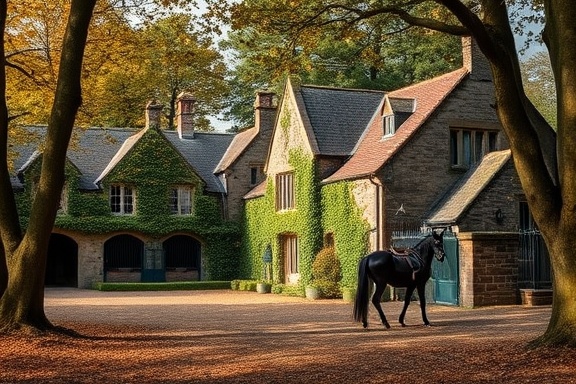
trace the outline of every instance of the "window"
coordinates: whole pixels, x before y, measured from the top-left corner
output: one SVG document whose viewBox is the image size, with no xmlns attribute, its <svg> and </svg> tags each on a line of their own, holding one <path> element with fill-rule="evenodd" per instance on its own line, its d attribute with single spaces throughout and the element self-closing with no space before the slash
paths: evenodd
<svg viewBox="0 0 576 384">
<path fill-rule="evenodd" d="M 122 185 L 112 185 L 110 188 L 110 205 L 112 213 L 129 215 L 134 213 L 134 192 L 132 188 L 128 186 Z"/>
<path fill-rule="evenodd" d="M 192 195 L 193 197 L 192 189 L 188 186 L 179 186 L 171 189 L 170 202 L 171 213 L 177 215 L 188 215 L 192 214 Z"/>
<path fill-rule="evenodd" d="M 276 175 L 276 211 L 294 209 L 294 188 L 293 173 L 285 173 Z"/>
<path fill-rule="evenodd" d="M 251 171 L 250 176 L 250 184 L 253 186 L 257 184 L 261 181 L 263 180 L 263 174 L 264 176 L 263 170 L 263 166 L 261 165 L 251 165 L 250 170 Z"/>
<path fill-rule="evenodd" d="M 471 130 L 467 129 L 450 129 L 450 147 L 451 165 L 455 167 L 468 167 L 480 161 L 484 155 L 495 150 L 498 131 Z"/>
<path fill-rule="evenodd" d="M 396 129 L 395 124 L 395 117 L 392 113 L 392 115 L 389 115 L 383 116 L 383 118 L 384 136 L 389 136 L 394 134 Z"/>
</svg>

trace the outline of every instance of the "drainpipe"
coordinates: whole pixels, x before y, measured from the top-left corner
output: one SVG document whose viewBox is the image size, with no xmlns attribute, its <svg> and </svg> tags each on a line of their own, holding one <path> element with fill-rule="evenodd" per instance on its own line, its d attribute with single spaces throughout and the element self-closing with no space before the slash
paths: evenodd
<svg viewBox="0 0 576 384">
<path fill-rule="evenodd" d="M 376 187 L 375 202 L 375 218 L 376 218 L 375 222 L 376 226 L 375 230 L 376 232 L 376 250 L 383 250 L 382 237 L 382 214 L 381 207 L 382 185 L 379 179 L 372 173 L 369 178 L 370 182 Z"/>
</svg>

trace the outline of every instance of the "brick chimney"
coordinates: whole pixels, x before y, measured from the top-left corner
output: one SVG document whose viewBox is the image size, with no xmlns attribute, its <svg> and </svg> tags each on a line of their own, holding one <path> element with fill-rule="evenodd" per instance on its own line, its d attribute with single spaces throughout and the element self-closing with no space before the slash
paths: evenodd
<svg viewBox="0 0 576 384">
<path fill-rule="evenodd" d="M 194 130 L 193 117 L 195 108 L 195 104 L 196 100 L 191 93 L 182 92 L 177 98 L 177 128 L 178 134 L 181 139 L 194 139 Z"/>
<path fill-rule="evenodd" d="M 471 79 L 479 81 L 492 81 L 492 74 L 489 62 L 481 51 L 476 42 L 472 37 L 467 36 L 462 38 L 463 58 L 463 66 L 469 70 Z"/>
<path fill-rule="evenodd" d="M 160 121 L 162 114 L 163 105 L 158 104 L 156 100 L 152 100 L 147 103 L 145 111 L 145 128 L 160 129 Z"/>
<path fill-rule="evenodd" d="M 266 91 L 257 91 L 256 97 L 254 105 L 255 113 L 255 126 L 257 130 L 261 131 L 272 130 L 275 121 L 277 106 L 277 98 L 275 93 Z"/>
</svg>

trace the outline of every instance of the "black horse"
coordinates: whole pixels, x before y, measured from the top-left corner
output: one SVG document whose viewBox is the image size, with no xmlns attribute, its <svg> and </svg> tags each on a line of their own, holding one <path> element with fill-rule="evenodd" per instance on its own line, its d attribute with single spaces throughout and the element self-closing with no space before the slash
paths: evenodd
<svg viewBox="0 0 576 384">
<path fill-rule="evenodd" d="M 367 319 L 369 299 L 369 281 L 373 281 L 376 287 L 371 301 L 377 310 L 384 326 L 391 328 L 381 307 L 381 297 L 387 284 L 396 287 L 407 287 L 404 305 L 398 321 L 405 327 L 404 319 L 406 311 L 410 303 L 411 297 L 416 288 L 420 301 L 422 317 L 425 326 L 429 326 L 425 308 L 425 286 L 431 275 L 431 266 L 434 256 L 442 263 L 445 256 L 443 245 L 443 231 L 439 233 L 434 231 L 407 253 L 402 255 L 389 251 L 376 251 L 362 258 L 359 263 L 358 278 L 358 284 L 354 306 L 354 320 L 362 323 L 365 329 L 368 325 Z"/>
</svg>

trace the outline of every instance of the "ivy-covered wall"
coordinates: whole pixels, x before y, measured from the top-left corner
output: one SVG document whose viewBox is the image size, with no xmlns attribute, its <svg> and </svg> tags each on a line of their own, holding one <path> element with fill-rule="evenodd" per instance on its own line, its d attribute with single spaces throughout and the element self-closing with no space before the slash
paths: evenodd
<svg viewBox="0 0 576 384">
<path fill-rule="evenodd" d="M 263 255 L 268 243 L 272 248 L 272 262 L 273 282 L 278 283 L 283 283 L 285 278 L 280 239 L 281 234 L 294 234 L 298 237 L 299 253 L 299 265 L 300 283 L 304 285 L 311 280 L 311 265 L 315 255 L 322 246 L 323 233 L 321 223 L 321 213 L 319 184 L 317 180 L 315 162 L 312 157 L 308 156 L 297 150 L 291 150 L 288 161 L 294 170 L 295 198 L 295 210 L 276 212 L 275 207 L 275 194 L 273 181 L 269 177 L 265 196 L 247 201 L 243 223 L 242 260 L 241 270 L 243 277 L 259 279 L 263 278 Z"/>
<path fill-rule="evenodd" d="M 174 233 L 191 233 L 202 242 L 204 275 L 206 279 L 220 280 L 237 278 L 238 272 L 240 230 L 238 223 L 223 221 L 220 202 L 216 196 L 205 194 L 203 182 L 163 135 L 154 129 L 148 129 L 131 150 L 104 179 L 102 191 L 82 191 L 78 189 L 80 176 L 75 168 L 69 163 L 66 168 L 66 187 L 68 199 L 68 208 L 66 214 L 61 214 L 56 217 L 55 227 L 66 230 L 86 233 L 101 234 L 119 232 L 137 232 L 154 239 L 160 239 Z M 118 216 L 111 214 L 108 199 L 108 188 L 111 183 L 124 183 L 134 187 L 136 195 L 135 214 Z M 170 211 L 169 196 L 171 185 L 194 185 L 195 194 L 193 198 L 194 214 L 189 216 L 172 215 Z M 23 224 L 25 227 L 30 208 L 33 181 L 39 172 L 40 160 L 27 169 L 26 176 L 25 190 L 17 196 Z"/>
<path fill-rule="evenodd" d="M 340 182 L 323 186 L 321 191 L 322 205 L 322 223 L 325 233 L 332 233 L 337 256 L 339 257 L 342 274 L 341 287 L 356 287 L 358 267 L 358 263 L 361 258 L 366 255 L 369 249 L 369 226 L 355 202 L 352 191 L 353 185 L 351 182 Z"/>
<path fill-rule="evenodd" d="M 295 233 L 298 237 L 300 264 L 300 285 L 305 286 L 311 279 L 311 265 L 316 254 L 322 248 L 324 234 L 329 233 L 333 234 L 337 254 L 341 261 L 342 273 L 342 286 L 349 287 L 355 286 L 356 282 L 358 260 L 367 253 L 369 227 L 355 203 L 351 190 L 353 184 L 344 182 L 321 187 L 317 178 L 316 163 L 312 157 L 303 155 L 300 151 L 294 150 L 289 153 L 289 162 L 295 170 L 296 202 L 296 209 L 279 213 L 275 211 L 275 197 L 274 184 L 269 177 L 265 196 L 247 201 L 243 225 L 242 258 L 241 271 L 244 278 L 262 279 L 263 255 L 268 244 L 272 245 L 273 261 L 273 283 L 284 283 L 284 269 L 279 239 L 282 233 Z"/>
</svg>

